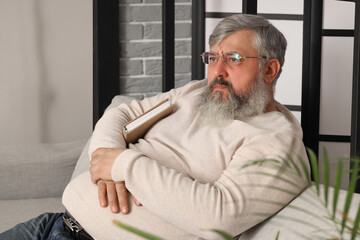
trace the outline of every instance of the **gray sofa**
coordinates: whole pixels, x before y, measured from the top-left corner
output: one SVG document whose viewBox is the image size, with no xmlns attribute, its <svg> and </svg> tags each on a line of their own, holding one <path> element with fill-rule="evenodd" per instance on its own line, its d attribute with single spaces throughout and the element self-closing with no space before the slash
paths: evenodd
<svg viewBox="0 0 360 240">
<path fill-rule="evenodd" d="M 89 158 L 87 154 L 89 139 L 87 139 L 65 143 L 51 144 L 29 144 L 14 146 L 0 147 L 0 233 L 19 223 L 27 220 L 45 212 L 63 212 L 64 208 L 61 203 L 62 192 L 69 181 L 89 168 Z M 279 239 L 313 239 L 340 238 L 336 229 L 336 225 L 327 218 L 328 212 L 332 205 L 330 200 L 328 208 L 323 207 L 322 202 L 318 200 L 314 186 L 308 188 L 286 207 L 270 219 L 249 230 L 240 236 L 240 240 L 267 239 L 275 239 L 279 232 Z M 354 220 L 360 201 L 360 194 L 354 194 L 349 216 Z M 121 103 L 128 103 L 133 99 L 125 96 L 116 96 L 109 107 L 117 106 Z M 339 206 L 343 207 L 347 192 L 342 190 L 339 199 Z M 342 239 L 349 239 L 349 233 L 346 232 Z M 334 189 L 330 189 L 330 197 Z"/>
<path fill-rule="evenodd" d="M 20 222 L 25 221 L 38 215 L 45 212 L 55 212 L 64 211 L 61 201 L 61 196 L 64 189 L 71 178 L 82 150 L 86 144 L 86 140 L 82 140 L 67 143 L 51 144 L 25 144 L 13 146 L 0 147 L 0 213 L 0 233 Z"/>
<path fill-rule="evenodd" d="M 70 180 L 85 171 L 89 169 L 89 162 L 88 151 L 89 139 L 80 140 L 65 143 L 47 144 L 24 144 L 0 147 L 0 232 L 2 232 L 16 225 L 16 224 L 37 216 L 45 212 L 63 212 L 64 208 L 61 202 L 61 198 L 63 191 Z M 128 103 L 135 98 L 124 96 L 115 96 L 108 108 L 114 107 L 124 103 Z"/>
</svg>

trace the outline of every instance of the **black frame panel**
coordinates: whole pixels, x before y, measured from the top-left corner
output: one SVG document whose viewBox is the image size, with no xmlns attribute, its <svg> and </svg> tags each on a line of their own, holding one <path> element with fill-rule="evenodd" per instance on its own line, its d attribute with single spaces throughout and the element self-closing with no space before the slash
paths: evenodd
<svg viewBox="0 0 360 240">
<path fill-rule="evenodd" d="M 355 157 L 360 158 L 360 41 L 360 0 L 353 0 L 355 3 L 355 12 L 354 35 L 354 44 L 353 67 L 353 75 L 352 98 L 352 106 L 351 127 L 351 142 L 350 153 L 351 157 Z M 358 179 L 355 192 L 360 193 L 360 181 Z M 351 162 L 351 167 L 353 167 L 353 162 Z"/>
<path fill-rule="evenodd" d="M 247 14 L 252 14 L 256 15 L 257 13 L 257 0 L 243 0 L 242 3 L 242 13 Z"/>
<path fill-rule="evenodd" d="M 205 40 L 205 0 L 197 0 L 192 2 L 192 64 L 192 79 L 196 79 L 199 80 L 205 78 L 205 67 L 202 61 L 201 62 L 200 54 L 204 52 L 205 48 L 204 44 Z"/>
<path fill-rule="evenodd" d="M 175 36 L 174 32 L 175 26 L 175 5 L 174 0 L 162 0 L 162 91 L 165 92 L 170 90 L 174 88 L 175 82 Z"/>
<path fill-rule="evenodd" d="M 360 155 L 360 96 L 360 39 L 360 1 L 355 1 L 355 15 L 354 45 L 353 80 L 352 104 L 352 118 L 351 127 L 352 125 L 351 134 L 351 157 L 357 156 L 358 158 Z M 358 191 L 359 193 L 360 187 L 358 183 Z"/>
<path fill-rule="evenodd" d="M 119 42 L 119 5 L 118 0 L 108 0 L 104 1 L 100 0 L 93 0 L 93 126 L 94 126 L 103 113 L 106 108 L 111 102 L 112 98 L 119 93 L 120 88 L 119 75 L 119 59 L 120 49 Z"/>
<path fill-rule="evenodd" d="M 321 66 L 321 54 L 322 38 L 321 33 L 322 27 L 322 23 L 323 1 L 321 0 L 314 1 L 310 0 L 304 0 L 303 46 L 303 62 L 302 85 L 302 107 L 301 122 L 304 134 L 304 138 L 303 139 L 305 146 L 311 148 L 318 156 L 319 138 L 319 122 L 320 100 L 320 88 Z"/>
</svg>

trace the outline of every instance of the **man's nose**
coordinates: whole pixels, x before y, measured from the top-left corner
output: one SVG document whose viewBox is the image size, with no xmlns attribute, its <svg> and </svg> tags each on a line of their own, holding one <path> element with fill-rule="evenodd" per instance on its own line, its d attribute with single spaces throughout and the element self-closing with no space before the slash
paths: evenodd
<svg viewBox="0 0 360 240">
<path fill-rule="evenodd" d="M 228 65 L 220 58 L 215 64 L 214 62 L 213 70 L 216 77 L 218 77 L 223 76 L 221 77 L 226 78 L 228 76 L 228 72 L 227 71 Z"/>
</svg>

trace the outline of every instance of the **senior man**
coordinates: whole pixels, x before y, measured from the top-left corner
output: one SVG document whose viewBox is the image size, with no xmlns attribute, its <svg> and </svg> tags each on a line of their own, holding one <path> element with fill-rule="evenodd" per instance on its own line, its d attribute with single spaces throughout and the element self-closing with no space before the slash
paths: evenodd
<svg viewBox="0 0 360 240">
<path fill-rule="evenodd" d="M 274 159 L 281 166 L 288 166 L 287 155 L 298 161 L 298 156 L 307 160 L 305 149 L 302 142 L 302 130 L 294 116 L 283 106 L 274 100 L 274 86 L 283 66 L 286 47 L 286 41 L 283 35 L 263 17 L 250 15 L 234 15 L 223 20 L 217 25 L 209 39 L 210 51 L 201 54 L 204 63 L 208 65 L 208 80 L 193 81 L 182 87 L 141 101 L 137 101 L 108 110 L 96 125 L 90 145 L 89 153 L 92 158 L 90 171 L 79 176 L 68 185 L 63 196 L 63 203 L 68 211 L 86 231 L 81 230 L 82 235 L 90 236 L 96 239 L 136 239 L 135 235 L 117 227 L 111 221 L 115 219 L 167 239 L 216 239 L 220 237 L 209 229 L 220 229 L 235 237 L 280 210 L 283 204 L 290 202 L 306 185 L 306 181 L 295 175 L 288 174 L 281 167 L 273 168 L 253 162 L 260 159 Z M 143 137 L 133 144 L 127 144 L 122 134 L 124 124 L 167 98 L 176 106 L 172 114 L 164 118 L 152 126 Z M 134 197 L 134 201 L 128 201 L 127 189 Z M 62 215 L 56 215 L 56 222 L 61 225 Z M 54 233 L 53 227 L 47 227 L 51 229 L 45 237 Z M 80 234 L 72 234 L 76 237 Z"/>
</svg>

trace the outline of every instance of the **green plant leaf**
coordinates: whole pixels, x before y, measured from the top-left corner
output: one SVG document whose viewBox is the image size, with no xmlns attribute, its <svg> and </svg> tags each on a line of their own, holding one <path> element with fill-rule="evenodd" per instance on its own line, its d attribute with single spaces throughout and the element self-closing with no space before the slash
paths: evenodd
<svg viewBox="0 0 360 240">
<path fill-rule="evenodd" d="M 323 149 L 323 156 L 322 163 L 323 171 L 323 175 L 324 193 L 325 206 L 327 209 L 328 205 L 328 201 L 329 183 L 329 161 L 328 154 L 324 146 Z"/>
<path fill-rule="evenodd" d="M 270 173 L 258 171 L 247 171 L 246 174 L 251 174 L 263 176 L 269 176 L 282 181 L 288 183 L 290 185 L 294 186 L 295 188 L 299 188 L 299 186 L 298 182 L 293 181 L 281 176 L 274 175 L 273 173 Z"/>
<path fill-rule="evenodd" d="M 282 164 L 280 160 L 274 159 L 258 159 L 260 160 L 249 161 L 242 165 L 241 168 L 243 169 L 252 166 L 256 165 L 261 166 L 263 166 L 265 164 L 272 164 L 271 166 L 279 168 Z"/>
<path fill-rule="evenodd" d="M 123 223 L 116 220 L 113 221 L 117 226 L 142 237 L 146 239 L 153 240 L 164 240 L 164 239 L 146 232 L 143 231 L 136 228 Z"/>
<path fill-rule="evenodd" d="M 337 165 L 336 169 L 335 182 L 334 189 L 333 202 L 332 215 L 332 219 L 336 219 L 335 218 L 337 207 L 338 200 L 340 188 L 341 188 L 341 182 L 343 170 L 343 163 L 341 159 L 339 159 Z"/>
<path fill-rule="evenodd" d="M 301 177 L 302 177 L 302 174 L 298 166 L 295 162 L 293 158 L 288 154 L 287 153 L 287 158 L 290 162 L 292 166 L 295 170 L 298 176 Z M 285 162 L 287 162 L 286 160 Z"/>
<path fill-rule="evenodd" d="M 279 187 L 275 185 L 259 184 L 244 184 L 241 186 L 248 187 L 256 187 L 265 188 L 263 189 L 267 188 L 279 191 L 280 192 L 289 194 L 295 197 L 296 195 L 297 197 L 299 193 L 285 188 Z"/>
<path fill-rule="evenodd" d="M 234 238 L 227 233 L 223 231 L 215 229 L 212 229 L 210 230 L 219 234 L 221 236 L 226 240 L 234 240 Z"/>
<path fill-rule="evenodd" d="M 301 165 L 306 178 L 309 186 L 310 186 L 312 182 L 311 179 L 310 171 L 307 164 L 304 159 L 299 156 L 298 155 L 298 159 Z"/>
<path fill-rule="evenodd" d="M 294 214 L 296 215 L 296 212 L 303 213 L 305 213 L 322 222 L 323 224 L 328 225 L 330 221 L 327 221 L 327 219 L 332 220 L 328 218 L 319 217 L 318 213 L 311 211 L 306 208 L 298 206 L 292 205 L 288 205 L 288 203 L 287 202 L 283 202 L 267 200 L 258 198 L 250 198 L 249 201 L 260 202 L 266 204 L 279 206 L 288 208 L 294 210 Z M 274 214 L 270 214 L 261 212 L 253 212 L 252 215 L 257 216 L 268 217 L 270 217 Z M 296 218 L 292 218 L 291 222 L 292 220 L 296 222 Z M 283 218 L 283 216 L 281 216 L 277 215 L 278 218 Z M 313 199 L 309 199 L 303 198 L 303 200 L 311 200 Z M 300 221 L 298 221 L 298 223 L 303 223 Z M 310 222 L 306 222 L 307 225 Z M 323 206 L 321 203 L 321 207 Z M 314 205 L 316 204 L 315 202 Z"/>
<path fill-rule="evenodd" d="M 356 236 L 358 235 L 358 231 L 360 222 L 360 207 L 359 205 L 356 217 L 354 222 L 352 231 L 351 240 L 355 240 Z"/>
<path fill-rule="evenodd" d="M 312 171 L 314 180 L 316 187 L 317 193 L 319 196 L 320 192 L 319 186 L 320 182 L 319 180 L 318 163 L 317 158 L 315 153 L 309 148 L 307 148 L 308 153 L 311 164 Z"/>
<path fill-rule="evenodd" d="M 343 233 L 345 228 L 346 222 L 348 218 L 348 214 L 352 199 L 354 191 L 355 191 L 358 176 L 359 166 L 359 160 L 357 159 L 353 159 L 354 163 L 353 168 L 351 172 L 351 176 L 349 184 L 349 187 L 347 195 L 343 212 L 344 215 L 342 220 L 341 229 L 341 236 Z"/>
<path fill-rule="evenodd" d="M 279 239 L 280 231 L 278 231 L 276 236 L 275 240 L 278 240 Z"/>
<path fill-rule="evenodd" d="M 359 159 L 353 159 L 345 158 L 337 162 L 336 169 L 334 190 L 332 194 L 329 193 L 332 187 L 330 187 L 330 174 L 330 159 L 325 148 L 323 148 L 322 168 L 320 169 L 317 156 L 311 149 L 307 149 L 309 160 L 311 164 L 311 172 L 308 167 L 308 163 L 299 157 L 294 161 L 288 154 L 285 160 L 283 157 L 281 163 L 273 159 L 269 160 L 264 159 L 252 162 L 249 166 L 257 164 L 278 170 L 277 173 L 281 170 L 282 176 L 270 175 L 274 173 L 255 171 L 247 171 L 246 174 L 255 174 L 261 176 L 270 176 L 289 185 L 294 186 L 293 181 L 293 177 L 299 177 L 304 180 L 306 179 L 309 186 L 312 186 L 311 195 L 307 196 L 312 203 L 323 210 L 323 215 L 320 216 L 305 209 L 298 208 L 294 208 L 294 210 L 302 212 L 321 220 L 326 227 L 322 229 L 315 225 L 311 222 L 301 219 L 295 215 L 290 217 L 285 218 L 279 214 L 276 219 L 284 219 L 308 226 L 316 229 L 311 233 L 319 232 L 330 236 L 325 239 L 334 239 L 332 232 L 336 231 L 340 238 L 338 239 L 343 239 L 344 232 L 352 234 L 352 239 L 359 236 L 360 232 L 360 206 L 355 220 L 350 219 L 348 215 L 350 208 L 353 195 L 359 175 L 360 165 Z M 344 205 L 340 207 L 339 205 L 342 177 L 346 174 L 352 173 Z M 268 188 L 276 190 L 280 192 L 290 194 L 294 196 L 298 194 L 287 189 L 271 185 L 266 185 L 259 183 L 253 183 L 248 185 L 257 188 Z M 271 201 L 265 198 L 264 199 L 259 198 L 251 200 L 279 206 L 286 206 L 286 204 L 276 201 Z M 343 169 L 343 164 L 345 160 L 355 161 L 350 170 L 345 172 Z M 252 212 L 252 216 L 257 216 L 265 218 L 270 217 L 269 213 L 256 212 Z M 297 235 L 302 235 L 302 238 L 312 240 L 313 238 L 299 232 L 296 232 Z M 323 173 L 320 180 L 320 171 Z M 328 206 L 331 201 L 333 206 Z M 244 187 L 249 186 L 245 183 Z"/>
</svg>

